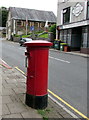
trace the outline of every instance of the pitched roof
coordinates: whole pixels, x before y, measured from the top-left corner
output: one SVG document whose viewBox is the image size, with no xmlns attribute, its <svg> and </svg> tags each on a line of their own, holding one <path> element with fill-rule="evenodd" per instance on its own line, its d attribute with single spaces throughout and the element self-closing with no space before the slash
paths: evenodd
<svg viewBox="0 0 89 120">
<path fill-rule="evenodd" d="M 10 7 L 9 9 L 11 12 L 12 17 L 15 19 L 19 19 L 26 20 L 26 16 L 28 20 L 35 21 L 41 21 L 46 22 L 44 21 L 52 22 L 56 22 L 56 18 L 55 14 L 51 11 L 46 11 L 40 10 L 30 9 L 22 8 L 14 7 Z"/>
</svg>

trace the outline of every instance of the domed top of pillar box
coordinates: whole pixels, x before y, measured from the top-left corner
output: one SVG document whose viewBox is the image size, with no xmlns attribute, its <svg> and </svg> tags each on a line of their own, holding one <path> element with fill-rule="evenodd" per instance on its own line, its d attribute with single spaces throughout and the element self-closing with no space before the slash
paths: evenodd
<svg viewBox="0 0 89 120">
<path fill-rule="evenodd" d="M 24 44 L 25 46 L 30 47 L 41 47 L 41 46 L 45 47 L 49 47 L 53 45 L 53 43 L 47 41 L 41 40 L 32 40 L 34 41 L 26 42 Z"/>
</svg>

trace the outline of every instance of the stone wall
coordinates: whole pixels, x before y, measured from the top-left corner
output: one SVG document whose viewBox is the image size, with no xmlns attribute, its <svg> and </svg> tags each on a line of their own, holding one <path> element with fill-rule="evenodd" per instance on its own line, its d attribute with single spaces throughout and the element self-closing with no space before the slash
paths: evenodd
<svg viewBox="0 0 89 120">
<path fill-rule="evenodd" d="M 20 38 L 18 37 L 13 37 L 13 41 L 15 42 L 19 42 Z"/>
</svg>

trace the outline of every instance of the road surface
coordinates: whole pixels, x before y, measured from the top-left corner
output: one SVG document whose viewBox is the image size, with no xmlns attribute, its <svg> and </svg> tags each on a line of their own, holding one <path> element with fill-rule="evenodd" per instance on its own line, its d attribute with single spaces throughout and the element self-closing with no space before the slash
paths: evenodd
<svg viewBox="0 0 89 120">
<path fill-rule="evenodd" d="M 67 102 L 72 106 L 81 112 L 85 115 L 87 116 L 87 58 L 82 57 L 68 54 L 61 53 L 56 51 L 50 50 L 49 55 L 49 89 L 54 93 L 59 96 Z M 17 66 L 23 71 L 26 73 L 25 62 L 25 57 L 24 53 L 25 51 L 25 47 L 21 47 L 20 48 L 19 43 L 15 43 L 8 41 L 3 40 L 2 43 L 2 52 L 0 50 L 0 54 L 2 53 L 2 59 L 7 62 L 10 66 L 14 67 Z"/>
</svg>

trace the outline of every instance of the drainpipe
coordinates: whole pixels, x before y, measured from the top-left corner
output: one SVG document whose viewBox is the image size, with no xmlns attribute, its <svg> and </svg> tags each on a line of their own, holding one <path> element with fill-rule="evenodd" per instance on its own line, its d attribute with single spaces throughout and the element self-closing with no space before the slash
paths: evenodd
<svg viewBox="0 0 89 120">
<path fill-rule="evenodd" d="M 6 23 L 6 39 L 8 39 L 8 20 Z"/>
<path fill-rule="evenodd" d="M 14 19 L 13 22 L 13 34 L 17 34 L 16 33 L 15 27 L 16 29 L 15 25 L 16 21 Z"/>
</svg>

